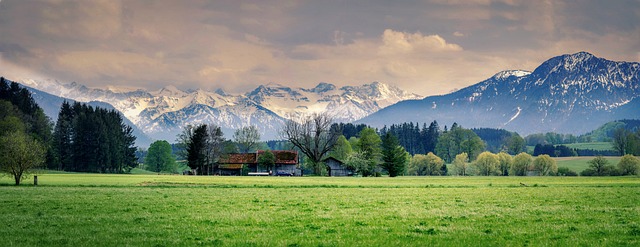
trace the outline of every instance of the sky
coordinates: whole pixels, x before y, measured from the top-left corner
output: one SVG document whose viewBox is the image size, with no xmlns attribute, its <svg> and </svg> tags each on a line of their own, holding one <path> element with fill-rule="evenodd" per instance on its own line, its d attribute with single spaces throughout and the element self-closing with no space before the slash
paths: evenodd
<svg viewBox="0 0 640 247">
<path fill-rule="evenodd" d="M 501 0 L 409 0 L 405 1 L 365 0 L 336 1 L 332 0 L 281 1 L 121 0 L 0 0 L 0 75 L 16 80 L 23 78 L 54 79 L 64 82 L 76 82 L 92 87 L 128 87 L 155 90 L 171 84 L 182 89 L 201 88 L 211 90 L 221 88 L 227 92 L 240 93 L 271 82 L 293 87 L 312 88 L 320 82 L 328 82 L 338 86 L 360 85 L 377 81 L 398 86 L 407 91 L 425 96 L 447 93 L 479 82 L 503 70 L 513 69 L 532 70 L 551 57 L 583 51 L 605 58 L 618 61 L 640 61 L 640 0 L 593 1 L 583 0 L 560 1 Z"/>
</svg>

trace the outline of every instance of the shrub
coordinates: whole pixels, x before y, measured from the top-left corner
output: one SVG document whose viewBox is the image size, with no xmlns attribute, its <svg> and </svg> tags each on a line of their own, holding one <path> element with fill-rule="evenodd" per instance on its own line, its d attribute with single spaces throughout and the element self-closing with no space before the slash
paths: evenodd
<svg viewBox="0 0 640 247">
<path fill-rule="evenodd" d="M 578 176 L 578 173 L 566 167 L 559 167 L 556 174 L 558 176 Z"/>
<path fill-rule="evenodd" d="M 601 167 L 600 171 L 597 170 L 593 168 L 589 168 L 584 170 L 580 173 L 580 176 L 618 176 L 622 175 L 620 171 L 613 166 L 611 165 L 606 165 L 602 167 Z"/>
</svg>

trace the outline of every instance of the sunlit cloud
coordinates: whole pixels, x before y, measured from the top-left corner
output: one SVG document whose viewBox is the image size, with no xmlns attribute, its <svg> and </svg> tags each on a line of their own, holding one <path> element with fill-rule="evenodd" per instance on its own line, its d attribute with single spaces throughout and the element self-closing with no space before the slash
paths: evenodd
<svg viewBox="0 0 640 247">
<path fill-rule="evenodd" d="M 0 36 L 1 74 L 28 77 L 37 75 L 67 81 L 75 81 L 94 87 L 131 85 L 155 89 L 171 84 L 184 88 L 224 89 L 230 92 L 244 92 L 271 81 L 290 86 L 312 87 L 321 82 L 330 82 L 339 86 L 361 84 L 376 81 L 390 83 L 423 95 L 441 94 L 476 83 L 504 69 L 532 69 L 550 57 L 584 50 L 611 60 L 640 61 L 640 3 L 632 2 L 603 4 L 599 1 L 585 2 L 503 0 L 453 1 L 431 0 L 419 3 L 362 1 L 351 1 L 340 4 L 322 1 L 303 2 L 287 1 L 242 2 L 238 1 L 124 1 L 116 0 L 94 1 L 64 1 L 48 0 L 34 1 L 2 0 L 0 4 L 0 28 L 5 35 Z M 605 13 L 616 13 L 613 17 Z"/>
</svg>

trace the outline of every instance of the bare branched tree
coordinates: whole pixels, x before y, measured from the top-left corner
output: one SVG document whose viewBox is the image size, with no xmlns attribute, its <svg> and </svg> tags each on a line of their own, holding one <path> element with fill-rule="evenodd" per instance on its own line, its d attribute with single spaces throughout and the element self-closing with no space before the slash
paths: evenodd
<svg viewBox="0 0 640 247">
<path fill-rule="evenodd" d="M 236 130 L 233 135 L 234 140 L 240 147 L 241 152 L 247 153 L 257 146 L 257 144 L 260 139 L 260 135 L 258 130 L 256 126 L 250 125 L 251 126 L 246 126 Z"/>
<path fill-rule="evenodd" d="M 193 136 L 195 127 L 191 125 L 186 125 L 183 129 L 181 133 L 177 135 L 176 140 L 176 145 L 178 148 L 177 155 L 179 159 L 186 160 L 188 156 L 187 148 L 189 145 Z"/>
<path fill-rule="evenodd" d="M 208 168 L 207 175 L 209 175 L 209 171 L 213 165 L 213 164 L 217 163 L 219 159 L 222 155 L 224 148 L 224 144 L 225 140 L 224 135 L 220 127 L 214 124 L 209 124 L 207 127 L 207 132 L 208 132 L 205 150 L 206 154 L 206 159 L 207 159 L 206 163 Z"/>
<path fill-rule="evenodd" d="M 304 153 L 308 158 L 314 168 L 314 172 L 317 174 L 321 174 L 323 167 L 321 166 L 321 162 L 325 156 L 332 150 L 340 134 L 338 131 L 332 131 L 331 126 L 333 122 L 333 118 L 326 113 L 315 113 L 304 118 L 299 122 L 289 120 L 285 123 L 281 132 L 281 137 L 287 140 Z"/>
</svg>

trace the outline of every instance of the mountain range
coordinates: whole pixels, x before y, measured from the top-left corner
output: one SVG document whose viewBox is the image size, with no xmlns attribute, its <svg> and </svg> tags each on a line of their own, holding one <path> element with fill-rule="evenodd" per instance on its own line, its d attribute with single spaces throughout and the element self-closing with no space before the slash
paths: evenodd
<svg viewBox="0 0 640 247">
<path fill-rule="evenodd" d="M 145 134 L 153 139 L 175 140 L 177 134 L 188 124 L 211 123 L 220 126 L 229 138 L 235 129 L 248 125 L 256 125 L 261 132 L 263 139 L 278 139 L 278 130 L 287 119 L 297 119 L 312 112 L 330 112 L 337 121 L 346 122 L 354 121 L 402 100 L 422 98 L 421 96 L 408 93 L 394 86 L 378 82 L 356 86 L 346 86 L 338 88 L 334 84 L 322 83 L 311 89 L 288 87 L 273 83 L 258 86 L 255 90 L 242 94 L 230 94 L 219 89 L 212 92 L 200 89 L 184 91 L 172 86 L 168 86 L 156 91 L 132 90 L 113 88 L 102 89 L 90 88 L 74 82 L 65 84 L 54 80 L 43 80 L 23 79 L 17 81 L 29 88 L 35 89 L 41 94 L 46 93 L 60 97 L 83 102 L 104 102 L 118 110 Z M 52 114 L 54 120 L 58 113 Z"/>
<path fill-rule="evenodd" d="M 450 124 L 456 122 L 464 127 L 482 127 L 501 128 L 517 132 L 523 135 L 534 133 L 552 132 L 582 134 L 592 130 L 607 122 L 620 119 L 640 118 L 640 62 L 619 62 L 603 59 L 586 52 L 556 56 L 544 62 L 532 72 L 518 70 L 502 71 L 486 80 L 455 92 L 445 95 L 427 97 L 421 100 L 413 100 L 403 101 L 386 108 L 357 121 L 378 127 L 400 122 L 430 122 L 435 120 L 442 124 Z"/>
<path fill-rule="evenodd" d="M 140 140 L 161 139 L 172 141 L 186 124 L 212 123 L 222 127 L 229 138 L 235 129 L 248 125 L 258 126 L 264 139 L 275 139 L 282 124 L 288 119 L 296 120 L 307 114 L 315 112 L 328 112 L 339 122 L 363 123 L 376 127 L 406 122 L 428 123 L 436 120 L 443 126 L 455 122 L 467 128 L 479 127 L 502 128 L 525 135 L 533 133 L 550 132 L 581 134 L 588 132 L 607 122 L 620 119 L 640 118 L 640 64 L 636 62 L 618 62 L 596 57 L 586 51 L 554 57 L 544 62 L 533 71 L 513 70 L 502 71 L 483 81 L 449 94 L 423 98 L 394 86 L 378 82 L 356 86 L 337 87 L 328 83 L 321 83 L 313 88 L 295 88 L 273 83 L 259 86 L 253 90 L 242 94 L 230 94 L 222 90 L 208 91 L 200 89 L 184 91 L 173 86 L 168 86 L 156 91 L 130 90 L 119 88 L 90 88 L 77 83 L 63 83 L 53 80 L 17 79 L 18 82 L 32 89 L 39 97 L 35 97 L 40 105 L 48 104 L 52 101 L 61 102 L 63 98 L 95 104 L 101 104 L 117 109 L 140 130 L 136 132 Z M 53 120 L 57 115 L 56 109 L 44 110 Z"/>
</svg>

